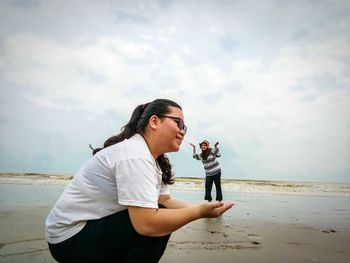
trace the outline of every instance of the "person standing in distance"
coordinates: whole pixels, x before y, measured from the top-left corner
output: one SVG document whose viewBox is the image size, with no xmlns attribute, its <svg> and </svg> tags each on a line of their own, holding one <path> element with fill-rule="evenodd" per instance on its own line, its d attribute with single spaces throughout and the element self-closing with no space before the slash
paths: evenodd
<svg viewBox="0 0 350 263">
<path fill-rule="evenodd" d="M 205 195 L 204 200 L 211 202 L 212 200 L 212 196 L 211 194 L 213 182 L 214 182 L 216 190 L 216 200 L 221 201 L 223 200 L 221 184 L 221 170 L 220 165 L 217 158 L 221 156 L 218 146 L 220 142 L 216 142 L 213 149 L 209 147 L 209 141 L 205 140 L 198 144 L 202 151 L 200 154 L 196 154 L 196 149 L 194 144 L 190 143 L 193 148 L 193 157 L 197 160 L 201 160 L 203 164 L 205 171 Z"/>
<path fill-rule="evenodd" d="M 170 100 L 162 99 L 157 99 L 152 102 L 140 105 L 135 108 L 129 121 L 122 129 L 120 133 L 106 140 L 102 148 L 93 149 L 93 157 L 86 162 L 78 171 L 56 202 L 46 219 L 46 237 L 52 257 L 59 262 L 158 262 L 164 253 L 171 233 L 192 221 L 202 218 L 216 218 L 232 207 L 232 203 L 217 202 L 213 203 L 194 204 L 175 200 L 170 194 L 168 186 L 174 182 L 170 161 L 165 153 L 178 151 L 186 133 L 182 109 L 178 104 Z"/>
</svg>

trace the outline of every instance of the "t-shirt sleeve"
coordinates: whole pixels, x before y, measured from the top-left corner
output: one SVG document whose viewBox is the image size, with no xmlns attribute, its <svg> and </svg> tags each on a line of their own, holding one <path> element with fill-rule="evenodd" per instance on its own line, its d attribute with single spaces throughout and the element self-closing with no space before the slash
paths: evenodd
<svg viewBox="0 0 350 263">
<path fill-rule="evenodd" d="M 160 195 L 166 195 L 170 193 L 168 185 L 162 182 L 161 183 Z"/>
<path fill-rule="evenodd" d="M 115 170 L 117 189 L 118 203 L 122 205 L 129 206 L 136 206 L 150 208 L 158 208 L 158 198 L 161 185 L 159 185 L 157 178 L 157 173 L 151 160 L 139 158 L 133 159 L 128 159 L 120 161 L 116 166 Z"/>
</svg>

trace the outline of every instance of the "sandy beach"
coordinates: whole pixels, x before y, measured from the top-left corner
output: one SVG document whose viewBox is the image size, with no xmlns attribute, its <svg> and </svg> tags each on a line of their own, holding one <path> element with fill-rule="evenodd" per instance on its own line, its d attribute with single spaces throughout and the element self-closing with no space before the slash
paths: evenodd
<svg viewBox="0 0 350 263">
<path fill-rule="evenodd" d="M 228 213 L 217 219 L 203 219 L 190 223 L 172 234 L 166 252 L 160 261 L 165 263 L 180 262 L 336 262 L 350 262 L 350 198 L 348 184 L 314 184 L 283 182 L 269 182 L 237 181 L 223 183 L 224 193 L 235 200 L 235 207 Z M 69 181 L 69 176 L 66 178 L 37 175 L 16 174 L 1 174 L 0 179 L 1 194 L 0 205 L 0 262 L 55 262 L 50 256 L 44 236 L 44 221 L 56 197 Z M 180 196 L 188 197 L 187 193 L 201 196 L 201 179 L 181 179 L 172 189 Z M 41 196 L 39 192 L 52 191 L 56 185 L 60 187 L 54 197 L 45 199 L 46 193 Z M 28 189 L 31 199 L 24 196 L 24 189 Z M 15 189 L 21 189 L 17 193 Z M 244 193 L 238 194 L 239 190 Z"/>
</svg>

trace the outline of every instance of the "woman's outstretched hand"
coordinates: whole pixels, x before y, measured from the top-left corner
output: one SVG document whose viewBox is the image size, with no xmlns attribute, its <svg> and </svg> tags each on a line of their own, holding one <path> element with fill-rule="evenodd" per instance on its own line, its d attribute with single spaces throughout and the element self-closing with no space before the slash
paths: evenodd
<svg viewBox="0 0 350 263">
<path fill-rule="evenodd" d="M 191 143 L 189 143 L 191 146 L 195 148 L 195 145 Z"/>
<path fill-rule="evenodd" d="M 226 203 L 225 203 L 221 201 L 220 202 L 216 201 L 218 202 L 210 202 L 204 203 L 199 206 L 200 214 L 201 218 L 215 218 L 220 216 L 224 213 L 229 209 L 233 207 L 234 204 L 230 202 Z"/>
<path fill-rule="evenodd" d="M 219 144 L 219 142 L 216 142 L 214 146 L 217 147 Z"/>
</svg>

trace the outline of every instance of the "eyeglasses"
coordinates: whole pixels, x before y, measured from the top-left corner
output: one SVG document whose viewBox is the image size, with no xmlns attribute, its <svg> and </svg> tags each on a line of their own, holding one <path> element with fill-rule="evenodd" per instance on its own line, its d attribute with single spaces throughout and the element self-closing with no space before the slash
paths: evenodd
<svg viewBox="0 0 350 263">
<path fill-rule="evenodd" d="M 179 129 L 184 131 L 186 133 L 187 131 L 187 127 L 184 123 L 184 122 L 181 118 L 172 116 L 164 115 L 158 115 L 160 114 L 156 115 L 159 117 L 163 117 L 172 119 L 176 122 L 177 122 L 178 127 Z"/>
</svg>

